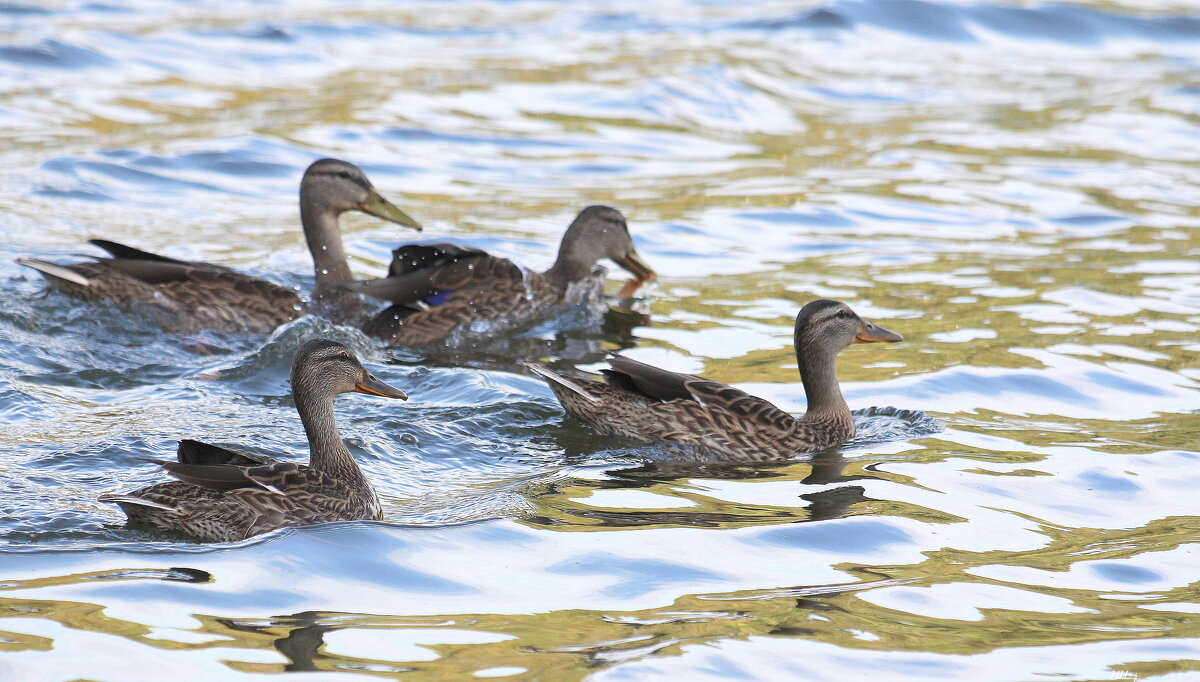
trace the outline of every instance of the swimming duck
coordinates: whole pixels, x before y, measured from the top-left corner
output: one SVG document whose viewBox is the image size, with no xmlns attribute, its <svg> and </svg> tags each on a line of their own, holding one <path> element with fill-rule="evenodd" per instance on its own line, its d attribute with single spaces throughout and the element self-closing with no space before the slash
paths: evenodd
<svg viewBox="0 0 1200 682">
<path fill-rule="evenodd" d="M 589 206 L 579 213 L 563 235 L 556 262 L 544 273 L 528 272 L 507 259 L 493 256 L 484 251 L 445 243 L 406 245 L 394 251 L 387 278 L 345 284 L 344 288 L 393 303 L 363 324 L 363 331 L 386 342 L 389 346 L 419 346 L 443 340 L 458 326 L 480 321 L 502 321 L 507 324 L 517 324 L 532 319 L 547 308 L 564 302 L 569 291 L 580 285 L 602 288 L 603 280 L 595 267 L 600 258 L 609 258 L 634 275 L 636 284 L 654 279 L 656 273 L 643 261 L 635 249 L 624 217 L 618 210 L 605 206 Z"/>
<path fill-rule="evenodd" d="M 529 368 L 545 379 L 567 412 L 602 433 L 629 437 L 644 442 L 667 442 L 693 446 L 707 459 L 741 461 L 776 461 L 829 448 L 850 439 L 855 433 L 852 415 L 842 395 L 836 375 L 835 358 L 841 350 L 852 343 L 901 341 L 901 336 L 862 319 L 844 303 L 825 299 L 808 302 L 797 315 L 794 331 L 796 358 L 807 400 L 807 412 L 797 419 L 769 402 L 722 383 L 701 377 L 673 372 L 619 356 L 608 359 L 611 369 L 602 370 L 605 381 L 570 378 L 534 364 Z"/>
<path fill-rule="evenodd" d="M 361 170 L 349 162 L 323 158 L 308 166 L 300 185 L 300 214 L 306 240 L 313 258 L 316 281 L 312 301 L 307 303 L 289 288 L 218 265 L 174 259 L 106 240 L 94 239 L 89 242 L 109 253 L 110 257 L 82 263 L 60 265 L 33 258 L 20 258 L 17 262 L 41 272 L 53 287 L 82 300 L 125 303 L 169 331 L 186 332 L 208 329 L 234 332 L 267 333 L 281 324 L 302 316 L 311 307 L 321 308 L 320 314 L 350 314 L 342 300 L 331 306 L 326 298 L 344 297 L 346 293 L 331 288 L 332 284 L 352 278 L 340 235 L 338 217 L 347 210 L 359 210 L 416 230 L 422 229 L 418 223 L 379 194 Z"/>
<path fill-rule="evenodd" d="M 212 541 L 238 540 L 279 528 L 334 521 L 381 518 L 381 506 L 376 493 L 340 437 L 334 419 L 333 398 L 340 393 L 353 392 L 407 400 L 406 394 L 372 376 L 344 344 L 321 339 L 307 342 L 298 350 L 290 374 L 294 401 L 309 442 L 311 456 L 307 465 L 285 462 L 191 440 L 180 441 L 176 462 L 150 459 L 179 481 L 162 482 L 127 494 L 105 494 L 98 500 L 119 504 L 130 520 Z"/>
</svg>

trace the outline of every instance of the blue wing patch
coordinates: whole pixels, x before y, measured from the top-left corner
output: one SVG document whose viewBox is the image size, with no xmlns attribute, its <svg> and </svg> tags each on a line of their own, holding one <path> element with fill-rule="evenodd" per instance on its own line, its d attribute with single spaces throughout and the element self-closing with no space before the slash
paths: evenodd
<svg viewBox="0 0 1200 682">
<path fill-rule="evenodd" d="M 438 306 L 446 302 L 446 300 L 454 293 L 453 289 L 449 291 L 441 291 L 423 300 L 428 306 Z"/>
</svg>

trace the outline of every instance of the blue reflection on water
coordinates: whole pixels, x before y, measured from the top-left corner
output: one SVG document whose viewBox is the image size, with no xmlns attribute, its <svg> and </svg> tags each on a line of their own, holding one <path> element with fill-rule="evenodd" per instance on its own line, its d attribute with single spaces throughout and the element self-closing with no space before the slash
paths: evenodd
<svg viewBox="0 0 1200 682">
<path fill-rule="evenodd" d="M 587 554 L 572 558 L 568 561 L 548 567 L 546 571 L 571 575 L 591 575 L 617 579 L 616 583 L 602 588 L 600 594 L 621 598 L 634 598 L 673 584 L 701 583 L 722 580 L 724 576 L 715 572 L 670 562 L 628 559 L 608 554 Z"/>
<path fill-rule="evenodd" d="M 771 528 L 755 535 L 751 541 L 787 547 L 795 547 L 837 553 L 870 553 L 892 544 L 911 544 L 915 540 L 909 534 L 886 522 L 851 519 L 815 524 L 802 524 Z"/>
</svg>

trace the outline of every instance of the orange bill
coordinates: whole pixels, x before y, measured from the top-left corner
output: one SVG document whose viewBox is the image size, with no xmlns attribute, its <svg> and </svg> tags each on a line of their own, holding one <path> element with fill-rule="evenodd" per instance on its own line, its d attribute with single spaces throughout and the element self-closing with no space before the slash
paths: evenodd
<svg viewBox="0 0 1200 682">
<path fill-rule="evenodd" d="M 862 328 L 855 338 L 855 343 L 878 342 L 894 342 L 903 341 L 903 336 L 864 320 Z"/>
<path fill-rule="evenodd" d="M 402 391 L 376 378 L 370 374 L 366 374 L 364 378 L 355 386 L 354 391 L 370 395 L 407 400 L 408 396 Z"/>
<path fill-rule="evenodd" d="M 643 281 L 637 278 L 629 278 L 623 285 L 616 295 L 616 300 L 621 301 L 631 298 L 642 285 Z"/>
<path fill-rule="evenodd" d="M 631 249 L 623 258 L 614 259 L 617 264 L 631 273 L 641 282 L 653 281 L 656 277 L 655 271 L 647 264 L 642 259 L 636 250 Z"/>
</svg>

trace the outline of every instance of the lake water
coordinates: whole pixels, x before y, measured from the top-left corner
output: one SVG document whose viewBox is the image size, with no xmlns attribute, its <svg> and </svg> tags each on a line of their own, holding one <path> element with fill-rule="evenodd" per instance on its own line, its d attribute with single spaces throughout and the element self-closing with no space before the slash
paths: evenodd
<svg viewBox="0 0 1200 682">
<path fill-rule="evenodd" d="M 301 672 L 301 679 L 435 679 L 1184 680 L 1200 674 L 1200 554 L 1200 6 L 1177 0 L 1111 0 L 1065 4 L 883 0 L 816 2 L 434 2 L 25 0 L 0 3 L 0 680 L 256 679 L 263 673 Z M 427 226 L 420 239 L 450 239 L 546 267 L 574 211 L 593 202 L 623 209 L 641 253 L 662 275 L 646 303 L 651 325 L 613 318 L 601 329 L 563 321 L 533 329 L 500 351 L 432 354 L 386 351 L 355 332 L 305 318 L 264 340 L 211 333 L 173 337 L 118 312 L 53 295 L 17 256 L 69 261 L 95 236 L 237 267 L 307 290 L 312 268 L 298 228 L 296 189 L 301 169 L 323 155 L 358 162 L 382 192 Z M 850 406 L 925 411 L 945 428 L 890 431 L 811 458 L 765 467 L 680 467 L 567 420 L 547 388 L 508 361 L 517 354 L 595 370 L 604 350 L 735 384 L 797 413 L 805 406 L 790 347 L 796 309 L 816 297 L 837 298 L 906 338 L 902 344 L 855 346 L 842 354 L 838 368 Z M 353 394 L 337 402 L 343 433 L 384 499 L 386 521 L 322 525 L 227 545 L 193 543 L 124 527 L 122 513 L 94 498 L 162 479 L 140 456 L 170 457 L 179 438 L 197 438 L 298 459 L 307 452 L 285 378 L 294 348 L 318 334 L 346 340 L 380 377 L 412 395 L 404 405 Z M 381 274 L 395 242 L 415 235 L 357 213 L 342 220 L 357 274 Z"/>
</svg>

